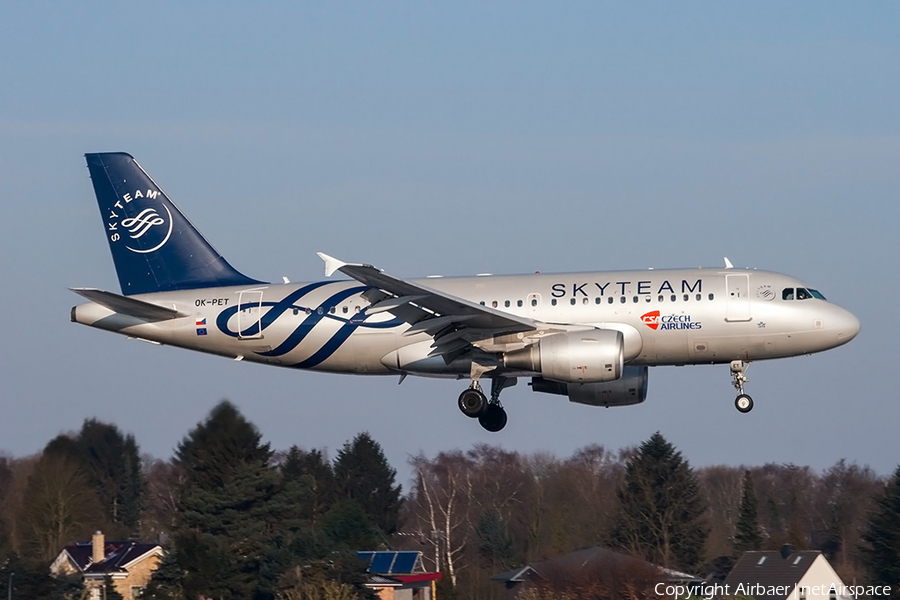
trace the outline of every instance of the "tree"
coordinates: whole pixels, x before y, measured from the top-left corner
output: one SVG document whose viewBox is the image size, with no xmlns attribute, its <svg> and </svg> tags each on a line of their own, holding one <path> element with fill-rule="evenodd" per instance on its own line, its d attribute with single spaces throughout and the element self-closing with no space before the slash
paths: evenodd
<svg viewBox="0 0 900 600">
<path fill-rule="evenodd" d="M 751 473 L 748 469 L 744 474 L 739 515 L 735 530 L 734 541 L 734 555 L 736 559 L 748 551 L 756 551 L 761 549 L 763 540 L 760 530 L 758 519 L 758 506 Z"/>
<path fill-rule="evenodd" d="M 869 570 L 871 584 L 891 586 L 892 598 L 900 598 L 900 466 L 898 466 L 891 481 L 886 485 L 883 491 L 875 496 L 875 509 L 870 513 L 867 526 L 862 537 L 870 546 L 862 548 L 864 562 Z"/>
<path fill-rule="evenodd" d="M 141 514 L 143 507 L 144 484 L 142 476 L 142 467 L 137 445 L 132 435 L 123 435 L 115 425 L 103 423 L 95 419 L 86 419 L 75 441 L 83 454 L 91 481 L 96 489 L 104 510 L 110 523 L 120 525 L 121 533 L 125 535 L 137 535 L 139 531 Z"/>
<path fill-rule="evenodd" d="M 703 561 L 705 540 L 708 533 L 704 520 L 705 505 L 701 496 L 697 479 L 686 461 L 660 433 L 656 432 L 640 446 L 637 454 L 628 462 L 623 484 L 618 493 L 620 505 L 612 537 L 613 543 L 648 561 L 666 567 L 674 567 L 689 571 L 697 567 Z"/>
<path fill-rule="evenodd" d="M 379 444 L 373 440 L 367 432 L 362 432 L 340 450 L 335 461 L 334 470 L 338 491 L 345 497 L 357 502 L 384 536 L 390 535 L 398 529 L 399 514 L 402 502 L 400 485 L 395 485 L 396 471 L 388 463 Z"/>
<path fill-rule="evenodd" d="M 28 478 L 19 517 L 19 527 L 23 540 L 23 553 L 29 559 L 49 563 L 64 546 L 88 537 L 102 517 L 95 491 L 89 482 L 89 478 L 79 463 L 65 455 L 45 451 Z"/>
<path fill-rule="evenodd" d="M 297 506 L 298 513 L 309 520 L 314 532 L 335 501 L 337 494 L 334 472 L 331 465 L 326 459 L 322 452 L 316 450 L 304 451 L 293 445 L 286 454 L 280 468 L 283 485 L 289 485 L 293 482 L 307 488 L 306 501 Z"/>
</svg>

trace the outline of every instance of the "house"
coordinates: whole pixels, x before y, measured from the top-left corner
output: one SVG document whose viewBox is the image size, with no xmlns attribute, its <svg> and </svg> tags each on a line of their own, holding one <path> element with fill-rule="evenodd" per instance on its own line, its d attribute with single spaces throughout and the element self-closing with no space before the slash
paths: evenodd
<svg viewBox="0 0 900 600">
<path fill-rule="evenodd" d="M 507 600 L 515 600 L 523 591 L 536 584 L 565 581 L 570 582 L 582 581 L 586 584 L 607 585 L 617 588 L 629 581 L 639 586 L 648 587 L 648 594 L 657 583 L 680 586 L 687 591 L 703 584 L 702 579 L 692 575 L 654 565 L 643 560 L 600 547 L 592 547 L 543 561 L 528 564 L 522 567 L 492 576 L 490 580 L 505 584 Z"/>
<path fill-rule="evenodd" d="M 435 587 L 436 581 L 442 579 L 442 574 L 438 572 L 425 572 L 422 565 L 421 552 L 415 551 L 359 551 L 356 556 L 367 563 L 369 576 L 365 587 L 375 590 L 380 600 L 436 600 Z"/>
<path fill-rule="evenodd" d="M 105 541 L 105 536 L 98 530 L 89 542 L 81 542 L 65 547 L 51 564 L 51 574 L 55 576 L 68 575 L 81 575 L 92 600 L 100 600 L 105 577 L 110 576 L 117 592 L 127 600 L 137 599 L 158 566 L 163 554 L 160 544 L 135 541 Z"/>
<path fill-rule="evenodd" d="M 724 581 L 724 594 L 730 596 L 752 596 L 758 600 L 835 600 L 852 597 L 825 557 L 819 551 L 794 551 L 790 545 L 786 545 L 779 551 L 748 551 L 740 558 Z"/>
</svg>

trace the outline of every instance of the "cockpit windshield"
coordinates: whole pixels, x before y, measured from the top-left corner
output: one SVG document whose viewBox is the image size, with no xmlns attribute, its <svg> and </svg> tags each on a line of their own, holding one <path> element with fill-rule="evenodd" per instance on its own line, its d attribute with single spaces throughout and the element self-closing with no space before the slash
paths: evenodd
<svg viewBox="0 0 900 600">
<path fill-rule="evenodd" d="M 824 300 L 826 300 L 824 296 L 817 290 L 806 288 L 785 288 L 782 292 L 782 300 L 804 300 L 814 298 Z"/>
</svg>

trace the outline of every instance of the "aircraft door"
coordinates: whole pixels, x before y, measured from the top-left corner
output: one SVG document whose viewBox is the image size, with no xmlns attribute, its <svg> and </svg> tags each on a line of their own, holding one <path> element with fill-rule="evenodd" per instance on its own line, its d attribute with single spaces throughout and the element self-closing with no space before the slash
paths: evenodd
<svg viewBox="0 0 900 600">
<path fill-rule="evenodd" d="M 260 321 L 262 313 L 261 307 L 263 292 L 259 290 L 241 291 L 239 296 L 238 325 L 238 339 L 260 339 L 263 337 L 260 326 Z"/>
<path fill-rule="evenodd" d="M 751 320 L 750 307 L 749 282 L 749 274 L 730 274 L 726 276 L 726 322 L 745 322 Z"/>
</svg>

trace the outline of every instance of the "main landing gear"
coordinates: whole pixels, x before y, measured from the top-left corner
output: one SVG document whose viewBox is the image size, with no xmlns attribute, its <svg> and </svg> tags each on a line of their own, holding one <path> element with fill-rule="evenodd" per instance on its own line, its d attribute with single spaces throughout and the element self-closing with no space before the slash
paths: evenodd
<svg viewBox="0 0 900 600">
<path fill-rule="evenodd" d="M 489 400 L 485 395 L 478 381 L 474 379 L 469 388 L 461 393 L 458 400 L 458 405 L 462 413 L 471 418 L 477 418 L 483 428 L 491 432 L 497 432 L 503 429 L 507 423 L 507 415 L 499 400 L 501 390 L 516 384 L 516 379 L 499 376 L 491 378 L 491 396 Z"/>
<path fill-rule="evenodd" d="M 743 385 L 750 380 L 744 374 L 749 367 L 749 363 L 745 363 L 741 360 L 733 360 L 730 365 L 731 371 L 733 378 L 733 385 L 739 394 L 735 400 L 735 406 L 740 413 L 747 413 L 751 411 L 754 405 L 752 398 L 748 395 L 744 393 Z"/>
</svg>

